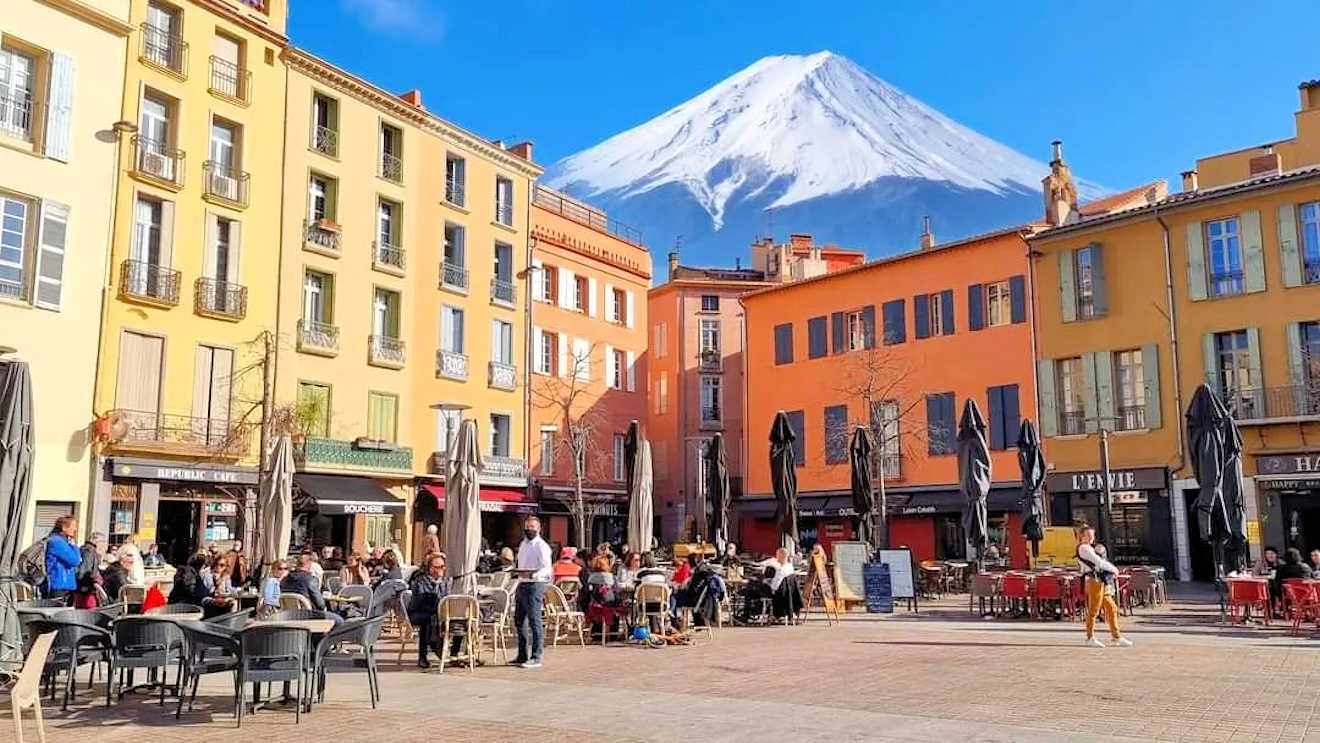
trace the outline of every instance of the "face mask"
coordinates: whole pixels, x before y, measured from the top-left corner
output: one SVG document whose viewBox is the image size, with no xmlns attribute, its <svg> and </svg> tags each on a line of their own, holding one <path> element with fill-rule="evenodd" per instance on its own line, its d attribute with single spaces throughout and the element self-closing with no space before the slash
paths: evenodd
<svg viewBox="0 0 1320 743">
<path fill-rule="evenodd" d="M 525 529 L 524 532 L 525 538 L 528 540 L 532 540 L 536 538 L 539 533 L 537 530 L 529 529 Z"/>
</svg>

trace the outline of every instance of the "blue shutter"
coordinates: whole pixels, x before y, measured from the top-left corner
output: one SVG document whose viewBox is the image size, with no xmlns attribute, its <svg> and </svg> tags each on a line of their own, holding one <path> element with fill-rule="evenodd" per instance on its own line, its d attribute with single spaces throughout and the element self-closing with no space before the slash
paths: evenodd
<svg viewBox="0 0 1320 743">
<path fill-rule="evenodd" d="M 968 286 L 968 307 L 969 329 L 973 331 L 980 331 L 984 326 L 983 313 L 984 315 L 984 306 L 983 285 L 979 284 L 973 284 Z"/>
<path fill-rule="evenodd" d="M 1093 243 L 1089 246 L 1091 250 L 1091 262 L 1093 305 L 1093 316 L 1098 317 L 1108 315 L 1108 293 L 1105 273 L 1104 252 L 1102 243 Z"/>
<path fill-rule="evenodd" d="M 1004 445 L 1005 449 L 1013 448 L 1016 444 L 1016 438 L 1021 421 L 1020 416 L 1019 393 L 1018 384 L 1001 386 L 1002 402 L 1002 426 Z"/>
<path fill-rule="evenodd" d="M 1003 413 L 1002 387 L 991 387 L 987 389 L 988 407 L 989 449 L 994 450 L 1004 450 L 1004 441 L 1002 421 Z"/>
<path fill-rule="evenodd" d="M 941 293 L 940 298 L 942 309 L 942 322 L 944 326 L 944 334 L 949 335 L 953 334 L 955 330 L 954 296 L 953 290 L 949 289 Z"/>
<path fill-rule="evenodd" d="M 827 355 L 826 319 L 823 315 L 809 319 L 807 324 L 808 332 L 808 358 L 819 358 Z"/>
<path fill-rule="evenodd" d="M 919 294 L 914 297 L 914 334 L 916 339 L 923 339 L 930 337 L 930 312 L 929 308 L 930 302 L 930 296 L 925 294 Z"/>
<path fill-rule="evenodd" d="M 944 411 L 943 422 L 944 454 L 953 454 L 956 450 L 956 401 L 954 393 L 949 392 L 942 395 Z"/>
<path fill-rule="evenodd" d="M 76 63 L 74 58 L 54 52 L 51 56 L 50 75 L 50 92 L 47 115 L 44 150 L 48 157 L 63 162 L 69 162 L 71 155 L 73 109 L 76 69 Z"/>
<path fill-rule="evenodd" d="M 831 314 L 832 338 L 832 353 L 837 354 L 842 353 L 845 349 L 844 326 L 844 313 L 840 312 L 836 312 Z"/>
<path fill-rule="evenodd" d="M 1026 322 L 1025 288 L 1025 277 L 1022 275 L 1017 275 L 1010 278 L 1009 282 L 1010 286 L 1011 320 L 1013 324 Z"/>
<path fill-rule="evenodd" d="M 931 456 L 942 453 L 942 440 L 940 431 L 941 407 L 940 395 L 931 394 L 926 396 L 926 409 L 928 452 Z"/>
<path fill-rule="evenodd" d="M 884 345 L 891 345 L 903 343 L 906 339 L 905 330 L 905 299 L 899 299 L 884 303 L 882 308 L 884 324 Z"/>
<path fill-rule="evenodd" d="M 862 309 L 863 339 L 863 347 L 866 349 L 871 349 L 875 347 L 875 305 L 868 305 Z"/>
<path fill-rule="evenodd" d="M 847 405 L 842 405 L 824 407 L 825 445 L 825 463 L 832 464 L 844 462 L 848 460 L 847 415 Z"/>
</svg>

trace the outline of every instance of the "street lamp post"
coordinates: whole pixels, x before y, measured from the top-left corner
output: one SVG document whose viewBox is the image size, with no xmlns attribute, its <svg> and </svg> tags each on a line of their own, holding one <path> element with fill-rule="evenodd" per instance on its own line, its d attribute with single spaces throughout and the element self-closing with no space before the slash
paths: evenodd
<svg viewBox="0 0 1320 743">
<path fill-rule="evenodd" d="M 1102 481 L 1102 489 L 1100 495 L 1100 535 L 1101 543 L 1111 550 L 1115 547 L 1111 544 L 1112 533 L 1112 513 L 1111 509 L 1112 495 L 1110 476 L 1110 467 L 1108 431 L 1101 422 L 1099 433 L 1099 452 Z"/>
</svg>

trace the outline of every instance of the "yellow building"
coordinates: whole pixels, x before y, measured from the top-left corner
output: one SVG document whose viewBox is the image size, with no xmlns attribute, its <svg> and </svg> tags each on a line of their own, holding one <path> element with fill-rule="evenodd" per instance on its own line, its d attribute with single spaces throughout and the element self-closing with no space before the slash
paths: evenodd
<svg viewBox="0 0 1320 743">
<path fill-rule="evenodd" d="M 425 526 L 442 520 L 444 454 L 459 417 L 474 417 L 489 440 L 484 484 L 526 491 L 521 370 L 524 351 L 525 311 L 518 286 L 526 263 L 528 193 L 539 169 L 522 156 L 427 113 L 416 91 L 398 97 L 299 49 L 289 49 L 286 56 L 289 72 L 279 322 L 280 353 L 275 398 L 291 410 L 302 435 L 297 483 L 307 509 L 296 518 L 295 542 L 319 546 L 409 545 Z"/>
<path fill-rule="evenodd" d="M 260 417 L 265 335 L 275 327 L 283 139 L 269 131 L 284 119 L 285 71 L 281 60 L 287 8 L 285 0 L 131 0 L 129 44 L 121 115 L 135 130 L 121 142 L 114 207 L 114 234 L 95 395 L 95 411 L 106 415 L 107 438 L 96 470 L 92 526 L 110 532 L 112 545 L 135 531 L 147 542 L 159 541 L 166 556 L 176 563 L 208 541 L 224 546 L 252 526 L 248 511 L 257 485 L 255 426 Z"/>
<path fill-rule="evenodd" d="M 1182 192 L 1164 197 L 1155 186 L 1145 203 L 1108 215 L 1074 214 L 1065 203 L 1050 214 L 1052 227 L 1032 237 L 1037 302 L 1040 415 L 1051 472 L 1047 481 L 1053 523 L 1098 518 L 1098 430 L 1107 430 L 1114 492 L 1111 553 L 1121 561 L 1164 563 L 1184 579 L 1211 577 L 1210 548 L 1196 532 L 1190 507 L 1199 491 L 1189 468 L 1184 413 L 1198 384 L 1208 383 L 1233 409 L 1244 438 L 1248 530 L 1255 555 L 1263 545 L 1320 548 L 1320 324 L 1320 133 L 1320 100 L 1315 83 L 1303 84 L 1296 138 L 1262 148 L 1203 159 L 1197 167 L 1214 178 L 1198 182 L 1198 171 L 1184 173 Z"/>
<path fill-rule="evenodd" d="M 91 420 L 102 297 L 110 250 L 109 227 L 116 170 L 116 139 L 119 135 L 126 49 L 130 30 L 128 0 L 54 1 L 10 0 L 0 21 L 0 365 L 10 360 L 27 361 L 31 372 L 35 442 L 31 500 L 22 525 L 23 544 L 48 532 L 58 515 L 75 514 L 87 533 Z"/>
</svg>

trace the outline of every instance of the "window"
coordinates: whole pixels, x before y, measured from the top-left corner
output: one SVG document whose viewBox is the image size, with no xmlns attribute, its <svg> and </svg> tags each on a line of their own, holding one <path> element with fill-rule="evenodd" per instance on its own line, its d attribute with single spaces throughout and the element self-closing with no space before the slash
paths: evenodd
<svg viewBox="0 0 1320 743">
<path fill-rule="evenodd" d="M 610 375 L 607 381 L 610 388 L 618 390 L 624 389 L 624 382 L 627 370 L 626 365 L 627 364 L 625 351 L 617 349 L 610 349 Z"/>
<path fill-rule="evenodd" d="M 491 444 L 489 453 L 493 456 L 508 457 L 510 452 L 511 432 L 511 418 L 508 414 L 492 413 L 490 417 Z"/>
<path fill-rule="evenodd" d="M 904 343 L 906 339 L 906 300 L 898 299 L 885 302 L 882 306 L 883 330 L 883 345 L 892 345 Z M 873 346 L 874 306 L 863 307 L 863 321 L 866 335 L 864 347 L 869 348 Z"/>
<path fill-rule="evenodd" d="M 164 341 L 161 337 L 125 331 L 120 336 L 120 353 L 116 385 L 115 406 L 125 411 L 130 421 L 138 431 L 134 435 L 154 436 L 157 430 L 160 405 Z"/>
<path fill-rule="evenodd" d="M 1009 324 L 1012 320 L 1012 303 L 1009 280 L 985 284 L 986 318 L 986 326 L 991 327 Z"/>
<path fill-rule="evenodd" d="M 989 418 L 987 422 L 989 435 L 989 449 L 994 450 L 1004 450 L 1014 448 L 1016 444 L 1020 422 L 1019 393 L 1018 384 L 988 387 L 987 395 Z"/>
<path fill-rule="evenodd" d="M 625 455 L 625 443 L 626 439 L 625 435 L 616 433 L 613 437 L 613 478 L 615 482 L 623 482 L 626 480 Z"/>
<path fill-rule="evenodd" d="M 303 298 L 303 323 L 308 324 L 332 324 L 332 306 L 329 300 L 332 286 L 332 279 L 331 275 L 309 270 L 305 272 Z"/>
<path fill-rule="evenodd" d="M 185 64 L 185 47 L 182 38 L 181 18 L 179 11 L 162 3 L 148 2 L 146 23 L 143 29 L 143 55 L 148 61 L 177 73 L 183 73 Z"/>
<path fill-rule="evenodd" d="M 540 475 L 547 476 L 553 475 L 554 471 L 555 447 L 555 442 L 556 430 L 540 430 Z"/>
<path fill-rule="evenodd" d="M 400 297 L 397 292 L 378 288 L 374 292 L 373 311 L 373 334 L 377 336 L 396 339 L 399 337 L 399 313 Z"/>
<path fill-rule="evenodd" d="M 1090 246 L 1075 250 L 1075 261 L 1077 304 L 1077 318 L 1082 319 L 1089 319 L 1095 317 L 1095 296 L 1093 278 L 1093 250 Z"/>
<path fill-rule="evenodd" d="M 573 306 L 576 311 L 583 312 L 587 312 L 589 292 L 589 282 L 587 277 L 578 275 L 574 277 L 574 301 Z"/>
<path fill-rule="evenodd" d="M 944 335 L 951 331 L 946 330 L 945 313 L 944 302 L 938 301 L 938 297 L 932 297 L 928 303 L 929 331 L 930 335 Z"/>
<path fill-rule="evenodd" d="M 380 177 L 397 183 L 402 181 L 402 152 L 403 134 L 401 130 L 396 127 L 386 124 L 380 124 Z"/>
<path fill-rule="evenodd" d="M 454 155 L 448 154 L 446 160 L 445 201 L 459 207 L 463 207 L 465 203 L 465 159 Z"/>
<path fill-rule="evenodd" d="M 572 340 L 572 352 L 570 361 L 572 365 L 573 375 L 576 381 L 585 383 L 591 381 L 591 343 L 585 339 L 577 338 Z"/>
<path fill-rule="evenodd" d="M 495 185 L 495 205 L 496 221 L 500 224 L 507 226 L 512 226 L 514 221 L 513 210 L 513 183 L 510 179 L 496 176 Z"/>
<path fill-rule="evenodd" d="M 825 460 L 826 464 L 834 464 L 848 461 L 849 448 L 847 410 L 847 405 L 825 406 L 824 412 Z"/>
<path fill-rule="evenodd" d="M 441 271 L 441 279 L 444 286 L 467 290 L 468 280 L 466 265 L 465 236 L 465 229 L 460 225 L 446 222 L 444 228 L 444 253 Z"/>
<path fill-rule="evenodd" d="M 1239 223 L 1237 217 L 1205 222 L 1206 244 L 1210 269 L 1210 291 L 1213 296 L 1228 296 L 1242 293 L 1244 289 L 1244 277 L 1239 227 Z"/>
<path fill-rule="evenodd" d="M 440 347 L 442 351 L 458 354 L 465 354 L 464 309 L 443 304 L 441 308 L 441 330 Z"/>
<path fill-rule="evenodd" d="M 955 395 L 951 392 L 931 394 L 926 396 L 928 452 L 931 455 L 948 455 L 956 452 Z"/>
<path fill-rule="evenodd" d="M 701 376 L 701 422 L 718 422 L 722 421 L 721 408 L 721 378 L 717 376 Z"/>
<path fill-rule="evenodd" d="M 1320 322 L 1299 323 L 1299 331 L 1304 379 L 1312 399 L 1316 399 L 1320 394 Z M 1320 405 L 1319 401 L 1312 405 Z"/>
<path fill-rule="evenodd" d="M 147 91 L 142 97 L 137 145 L 137 168 L 139 172 L 166 181 L 174 181 L 176 177 L 176 154 L 174 150 L 173 104 L 171 100 L 152 91 Z"/>
<path fill-rule="evenodd" d="M 793 348 L 792 323 L 786 323 L 775 326 L 774 331 L 775 365 L 779 365 L 792 363 L 793 359 Z"/>
<path fill-rule="evenodd" d="M 1059 431 L 1061 435 L 1076 435 L 1085 433 L 1084 391 L 1085 386 L 1081 356 L 1059 359 L 1057 366 L 1058 407 L 1060 416 Z"/>
<path fill-rule="evenodd" d="M 1248 334 L 1246 330 L 1216 333 L 1214 337 L 1221 388 L 1219 392 L 1232 413 L 1239 418 L 1253 418 L 1258 411 L 1255 402 L 1259 389 L 1258 371 L 1254 370 Z"/>
<path fill-rule="evenodd" d="M 497 242 L 494 244 L 493 259 L 494 280 L 507 284 L 511 293 L 513 277 L 513 246 L 503 243 Z M 509 301 L 513 301 L 510 295 Z"/>
<path fill-rule="evenodd" d="M 861 350 L 864 348 L 865 330 L 862 314 L 859 310 L 855 312 L 850 312 L 846 314 L 846 350 L 850 351 Z"/>
<path fill-rule="evenodd" d="M 894 400 L 883 400 L 872 405 L 870 426 L 877 439 L 875 444 L 882 454 L 883 476 L 888 479 L 900 476 L 900 426 L 898 402 Z"/>
<path fill-rule="evenodd" d="M 535 372 L 553 376 L 559 373 L 557 361 L 558 357 L 557 351 L 559 341 L 558 334 L 542 330 L 540 336 L 539 350 Z"/>
<path fill-rule="evenodd" d="M 377 237 L 380 247 L 397 247 L 399 243 L 399 205 L 393 202 L 381 199 L 378 203 Z"/>
<path fill-rule="evenodd" d="M 323 384 L 299 381 L 298 385 L 295 416 L 298 422 L 304 429 L 303 431 L 307 436 L 325 438 L 329 436 L 331 411 L 330 404 L 331 386 Z"/>
<path fill-rule="evenodd" d="M 376 392 L 368 392 L 368 438 L 381 441 L 394 442 L 397 436 L 397 420 L 398 398 L 395 394 Z"/>
<path fill-rule="evenodd" d="M 556 267 L 548 265 L 543 265 L 540 274 L 541 289 L 539 298 L 552 304 L 558 304 L 558 296 L 559 274 Z"/>
<path fill-rule="evenodd" d="M 223 445 L 227 443 L 230 416 L 231 384 L 234 368 L 234 352 L 230 349 L 199 345 L 196 347 L 193 410 L 193 418 L 199 421 L 205 421 L 204 436 L 206 445 L 211 446 Z"/>
<path fill-rule="evenodd" d="M 244 192 L 246 185 L 240 165 L 241 160 L 239 150 L 241 128 L 236 124 L 213 118 L 209 151 L 209 159 L 203 168 L 206 178 L 204 184 L 205 193 L 235 203 L 245 203 L 246 194 Z"/>
<path fill-rule="evenodd" d="M 214 40 L 214 52 L 211 58 L 211 74 L 210 87 L 213 92 L 235 99 L 246 100 L 246 75 L 242 61 L 243 43 L 237 39 L 222 33 L 217 33 Z"/>
<path fill-rule="evenodd" d="M 720 308 L 720 297 L 717 295 L 701 295 L 701 311 L 706 312 L 718 312 Z"/>
<path fill-rule="evenodd" d="M 338 156 L 338 101 L 324 95 L 316 94 L 313 98 L 313 120 L 312 149 L 333 158 Z"/>
<path fill-rule="evenodd" d="M 336 199 L 337 193 L 337 180 L 316 174 L 312 174 L 309 179 L 309 198 L 308 205 L 310 222 L 315 223 L 321 220 L 335 221 L 337 217 Z"/>
<path fill-rule="evenodd" d="M 37 103 L 34 85 L 38 63 L 34 57 L 6 46 L 0 48 L 0 135 L 26 140 L 32 139 L 34 128 L 34 115 L 37 111 Z"/>
<path fill-rule="evenodd" d="M 720 351 L 720 343 L 721 323 L 719 319 L 702 319 L 700 322 L 700 350 L 704 356 L 708 351 L 718 355 Z"/>
<path fill-rule="evenodd" d="M 795 436 L 793 447 L 795 462 L 795 466 L 800 467 L 805 466 L 806 462 L 805 451 L 805 426 L 804 411 L 799 410 L 785 412 L 788 423 Z"/>
<path fill-rule="evenodd" d="M 652 331 L 652 345 L 649 351 L 658 359 L 665 358 L 667 354 L 667 323 L 661 322 L 653 326 Z"/>
<path fill-rule="evenodd" d="M 513 365 L 513 324 L 497 319 L 492 322 L 492 362 L 509 366 Z"/>
<path fill-rule="evenodd" d="M 1146 428 L 1145 415 L 1145 385 L 1142 350 L 1138 349 L 1131 349 L 1114 353 L 1116 395 L 1118 408 L 1116 426 L 1118 430 L 1138 430 Z"/>
<path fill-rule="evenodd" d="M 626 325 L 628 322 L 627 304 L 625 291 L 621 289 L 611 289 L 611 308 L 610 319 L 616 323 Z"/>
<path fill-rule="evenodd" d="M 663 414 L 668 412 L 667 378 L 663 371 L 654 382 L 654 408 L 656 414 Z"/>
<path fill-rule="evenodd" d="M 1312 202 L 1301 205 L 1300 209 L 1302 257 L 1304 280 L 1308 284 L 1320 283 L 1320 202 Z"/>
<path fill-rule="evenodd" d="M 32 241 L 31 233 L 33 229 L 31 207 L 29 202 L 0 194 L 0 297 L 23 298 L 27 289 L 28 247 Z"/>
<path fill-rule="evenodd" d="M 166 202 L 139 196 L 135 206 L 133 242 L 131 247 L 130 264 L 123 278 L 122 290 L 138 296 L 164 298 L 170 295 L 169 280 L 164 269 L 169 266 L 168 236 L 165 227 L 165 216 L 168 211 Z"/>
</svg>

